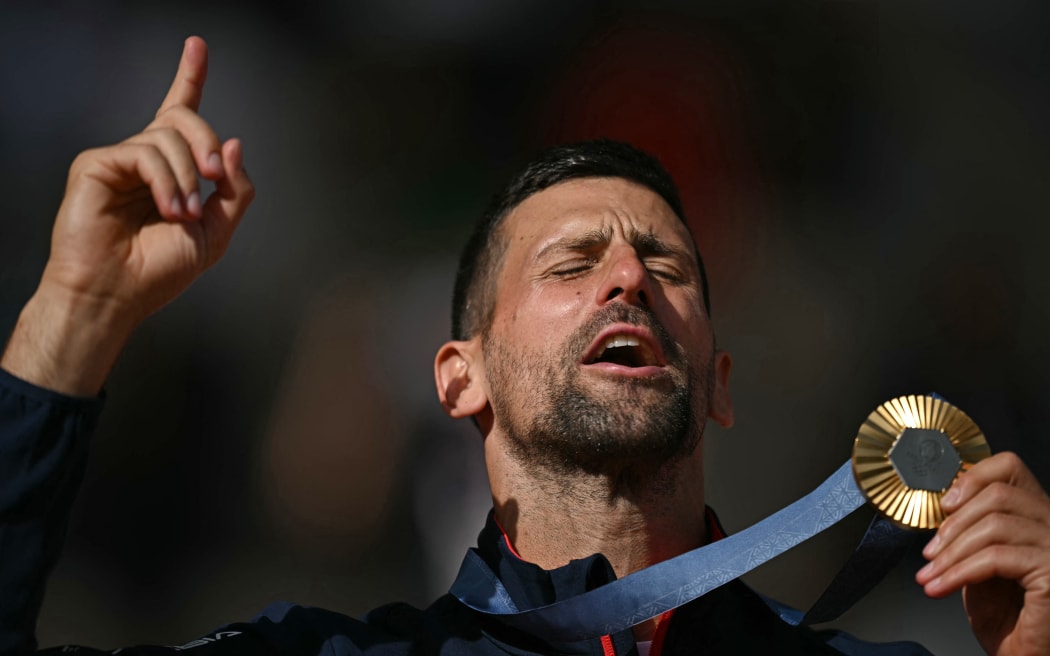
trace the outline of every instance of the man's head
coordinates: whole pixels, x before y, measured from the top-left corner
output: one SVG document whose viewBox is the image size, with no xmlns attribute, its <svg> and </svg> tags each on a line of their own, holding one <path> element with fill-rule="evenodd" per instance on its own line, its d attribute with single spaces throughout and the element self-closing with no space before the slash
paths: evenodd
<svg viewBox="0 0 1050 656">
<path fill-rule="evenodd" d="M 681 216 L 677 194 L 667 175 L 654 160 L 623 144 L 599 142 L 550 150 L 526 169 L 496 201 L 466 250 L 456 292 L 456 341 L 447 343 L 438 353 L 436 368 L 439 396 L 452 416 L 474 416 L 485 435 L 496 434 L 509 454 L 519 462 L 546 471 L 604 473 L 646 462 L 656 465 L 693 453 L 708 415 L 727 425 L 732 415 L 727 386 L 730 364 L 728 355 L 716 351 L 707 310 L 706 283 L 695 244 Z"/>
</svg>

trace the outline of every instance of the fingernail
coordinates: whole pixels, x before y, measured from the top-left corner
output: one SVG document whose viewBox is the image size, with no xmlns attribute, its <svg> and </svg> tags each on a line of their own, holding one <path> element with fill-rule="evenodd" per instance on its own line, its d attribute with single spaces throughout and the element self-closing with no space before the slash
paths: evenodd
<svg viewBox="0 0 1050 656">
<path fill-rule="evenodd" d="M 920 579 L 933 573 L 933 563 L 929 563 L 923 567 L 917 572 L 917 575 Z"/>
<path fill-rule="evenodd" d="M 210 168 L 214 171 L 222 172 L 222 163 L 221 158 L 219 154 L 214 152 L 209 155 L 207 162 Z"/>
<path fill-rule="evenodd" d="M 172 213 L 177 216 L 181 217 L 183 213 L 183 208 L 182 203 L 178 195 L 175 195 L 172 200 L 170 205 Z"/>
<path fill-rule="evenodd" d="M 957 489 L 953 487 L 948 490 L 948 491 L 942 499 L 942 505 L 951 505 L 957 502 L 960 495 Z"/>
<path fill-rule="evenodd" d="M 924 548 L 922 552 L 925 557 L 930 558 L 938 551 L 940 543 L 940 539 L 939 535 L 935 535 Z"/>
<path fill-rule="evenodd" d="M 244 159 L 243 156 L 243 144 L 238 139 L 237 146 L 235 153 L 235 164 L 237 168 L 241 171 L 246 171 L 246 170 L 243 164 Z"/>
<path fill-rule="evenodd" d="M 187 198 L 187 209 L 189 214 L 193 216 L 199 216 L 202 209 L 201 199 L 199 193 L 196 191 L 192 191 Z"/>
</svg>

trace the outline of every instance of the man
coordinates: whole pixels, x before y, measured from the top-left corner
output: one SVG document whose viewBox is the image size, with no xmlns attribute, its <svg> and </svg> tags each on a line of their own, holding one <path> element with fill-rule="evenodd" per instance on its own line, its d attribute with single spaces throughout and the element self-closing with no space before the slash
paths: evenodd
<svg viewBox="0 0 1050 656">
<path fill-rule="evenodd" d="M 626 145 L 598 142 L 547 152 L 515 179 L 486 215 L 463 255 L 454 298 L 454 338 L 436 354 L 435 375 L 440 400 L 452 417 L 473 417 L 482 433 L 494 504 L 492 517 L 479 539 L 478 555 L 520 609 L 550 604 L 718 539 L 722 533 L 704 503 L 701 440 L 706 419 L 731 425 L 730 357 L 714 346 L 703 268 L 670 180 L 654 161 Z M 222 254 L 254 193 L 236 139 L 222 142 L 196 113 L 204 82 L 207 49 L 200 39 L 190 38 L 170 91 L 150 127 L 118 145 L 85 152 L 74 162 L 55 226 L 51 254 L 38 290 L 24 308 L 0 364 L 0 531 L 0 650 L 6 654 L 33 651 L 33 627 L 47 571 L 57 557 L 63 526 L 83 468 L 85 443 L 99 410 L 98 394 L 124 343 L 140 321 L 176 296 Z M 251 623 L 231 625 L 183 646 L 142 650 L 241 653 L 654 653 L 926 653 L 915 644 L 873 646 L 834 632 L 815 632 L 785 624 L 756 593 L 736 580 L 672 612 L 610 635 L 568 643 L 521 631 L 445 595 L 424 611 L 393 603 L 356 620 L 323 610 L 275 605 Z M 950 517 L 924 551 L 931 563 L 916 575 L 928 594 L 941 597 L 962 588 L 975 633 L 988 652 L 998 654 L 1050 654 L 1050 501 L 1027 469 L 1011 454 L 1000 454 L 971 469 L 943 500 Z M 197 174 L 216 182 L 216 193 L 202 200 Z"/>
</svg>

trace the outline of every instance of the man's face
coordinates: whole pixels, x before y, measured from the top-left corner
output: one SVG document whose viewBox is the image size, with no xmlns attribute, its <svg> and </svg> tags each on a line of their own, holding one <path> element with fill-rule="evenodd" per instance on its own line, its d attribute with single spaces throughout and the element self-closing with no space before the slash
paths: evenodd
<svg viewBox="0 0 1050 656">
<path fill-rule="evenodd" d="M 502 227 L 506 248 L 499 277 L 492 324 L 481 339 L 494 428 L 507 436 L 514 451 L 526 463 L 560 471 L 612 472 L 642 462 L 658 465 L 694 452 L 707 416 L 727 403 L 728 355 L 715 351 L 691 237 L 680 220 L 661 197 L 645 187 L 619 178 L 589 178 L 563 182 L 527 198 L 506 218 Z"/>
</svg>

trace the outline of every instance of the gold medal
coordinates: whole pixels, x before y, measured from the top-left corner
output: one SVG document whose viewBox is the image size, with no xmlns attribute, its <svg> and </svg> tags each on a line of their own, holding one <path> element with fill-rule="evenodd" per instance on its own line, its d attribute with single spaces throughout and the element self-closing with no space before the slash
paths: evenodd
<svg viewBox="0 0 1050 656">
<path fill-rule="evenodd" d="M 873 411 L 861 427 L 855 440 L 852 458 L 852 468 L 858 486 L 876 510 L 900 526 L 919 529 L 936 529 L 945 518 L 940 499 L 956 478 L 990 453 L 985 437 L 973 420 L 961 410 L 937 397 L 910 395 L 889 400 Z"/>
</svg>

